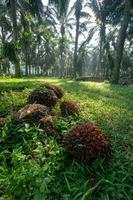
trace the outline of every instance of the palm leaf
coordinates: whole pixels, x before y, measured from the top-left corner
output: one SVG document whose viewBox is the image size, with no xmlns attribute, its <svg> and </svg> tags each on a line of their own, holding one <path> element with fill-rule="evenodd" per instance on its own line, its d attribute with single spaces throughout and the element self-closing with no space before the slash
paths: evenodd
<svg viewBox="0 0 133 200">
<path fill-rule="evenodd" d="M 88 36 L 84 42 L 83 42 L 79 48 L 79 53 L 82 49 L 86 44 L 87 43 L 89 43 L 97 29 L 97 27 L 94 27 L 90 29 Z"/>
<path fill-rule="evenodd" d="M 41 18 L 42 15 L 44 11 L 43 8 L 44 8 L 43 4 L 41 0 L 29 0 L 30 5 L 31 7 L 31 11 L 32 13 L 40 18 Z"/>
<path fill-rule="evenodd" d="M 67 14 L 68 9 L 70 1 L 71 0 L 50 0 L 50 2 L 48 3 L 53 4 L 56 6 L 58 12 L 58 16 L 60 17 L 68 15 Z"/>
<path fill-rule="evenodd" d="M 86 18 L 91 17 L 89 13 L 85 12 L 82 11 L 80 15 L 81 18 Z"/>
<path fill-rule="evenodd" d="M 8 9 L 5 5 L 1 4 L 0 5 L 0 15 L 1 15 L 7 11 Z"/>
<path fill-rule="evenodd" d="M 2 53 L 4 57 L 9 59 L 11 62 L 15 63 L 17 58 L 16 56 L 15 47 L 14 43 L 10 42 L 5 42 L 3 45 Z"/>
<path fill-rule="evenodd" d="M 2 16 L 0 19 L 0 23 L 2 27 L 3 27 L 5 31 L 9 31 L 9 33 L 12 29 L 11 23 L 9 19 L 5 16 Z"/>
</svg>

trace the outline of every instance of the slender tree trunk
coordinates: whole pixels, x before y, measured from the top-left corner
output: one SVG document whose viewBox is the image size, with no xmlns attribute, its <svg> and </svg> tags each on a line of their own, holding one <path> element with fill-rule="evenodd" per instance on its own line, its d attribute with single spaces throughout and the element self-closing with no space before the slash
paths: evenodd
<svg viewBox="0 0 133 200">
<path fill-rule="evenodd" d="M 65 29 L 64 24 L 62 21 L 61 32 L 61 45 L 60 49 L 61 61 L 60 76 L 63 77 L 64 75 L 64 70 L 65 66 L 63 65 L 65 65 L 64 58 L 64 49 L 65 49 L 64 45 L 64 41 Z"/>
<path fill-rule="evenodd" d="M 28 65 L 29 72 L 29 76 L 31 76 L 31 65 Z"/>
<path fill-rule="evenodd" d="M 131 72 L 131 76 L 130 76 L 132 80 L 133 78 L 133 69 Z"/>
<path fill-rule="evenodd" d="M 77 64 L 78 58 L 78 43 L 79 35 L 80 21 L 82 6 L 82 2 L 81 0 L 77 0 L 76 2 L 75 9 L 76 23 L 76 31 L 75 44 L 74 53 L 73 68 L 73 74 L 75 79 L 77 78 L 78 68 Z"/>
<path fill-rule="evenodd" d="M 24 48 L 25 62 L 25 75 L 28 76 L 28 60 L 27 55 L 28 57 L 27 52 L 28 54 L 27 50 L 26 45 Z"/>
<path fill-rule="evenodd" d="M 75 41 L 74 56 L 73 66 L 74 76 L 75 80 L 77 76 L 77 70 L 78 72 L 77 67 L 78 53 L 78 45 L 79 31 L 79 23 L 80 17 L 77 17 L 76 22 L 76 34 Z"/>
<path fill-rule="evenodd" d="M 23 42 L 24 46 L 24 50 L 25 62 L 25 75 L 28 76 L 29 75 L 28 72 L 28 66 L 30 62 L 29 58 L 30 50 L 29 51 L 30 47 L 29 48 L 30 44 L 30 41 L 26 39 L 25 40 L 25 36 Z M 21 24 L 23 25 L 23 29 L 24 29 L 23 33 L 29 32 L 29 27 L 28 23 L 24 23 L 26 22 L 25 15 L 22 10 L 21 12 Z"/>
<path fill-rule="evenodd" d="M 3 68 L 3 73 L 6 74 L 7 74 L 7 70 L 6 59 L 4 59 Z"/>
<path fill-rule="evenodd" d="M 0 61 L 0 75 L 2 75 L 3 74 L 2 63 Z"/>
<path fill-rule="evenodd" d="M 111 76 L 112 78 L 112 74 L 114 66 L 114 61 L 110 51 L 110 46 L 109 42 L 107 42 L 106 47 L 106 52 L 108 59 L 109 65 L 106 69 L 106 78 L 110 79 Z M 110 73 L 109 74 L 109 72 L 110 72 Z"/>
<path fill-rule="evenodd" d="M 105 20 L 104 18 L 102 22 L 101 21 L 100 34 L 100 44 L 99 57 L 97 67 L 97 73 L 96 74 L 99 78 L 101 76 L 102 70 L 102 61 L 104 53 L 104 46 L 105 42 L 106 38 L 105 40 L 106 35 L 106 31 Z"/>
<path fill-rule="evenodd" d="M 40 57 L 40 42 L 38 42 L 37 49 L 38 53 L 37 51 L 36 61 L 35 62 L 37 75 L 39 75 L 40 68 L 39 64 L 40 65 L 39 61 Z"/>
<path fill-rule="evenodd" d="M 11 16 L 13 24 L 14 41 L 16 50 L 16 55 L 15 70 L 15 75 L 16 77 L 20 77 L 21 75 L 20 66 L 20 62 L 18 54 L 18 37 L 17 22 L 16 7 L 16 0 L 10 0 L 11 10 Z"/>
<path fill-rule="evenodd" d="M 60 76 L 63 77 L 64 75 L 64 56 L 62 51 L 61 53 L 61 63 L 60 72 Z"/>
<path fill-rule="evenodd" d="M 1 31 L 2 37 L 1 39 L 3 46 L 5 42 L 5 32 L 3 27 L 1 27 Z M 4 60 L 2 73 L 6 74 L 7 72 L 7 68 L 5 60 Z"/>
<path fill-rule="evenodd" d="M 26 62 L 25 67 L 25 75 L 28 76 L 28 66 Z"/>
<path fill-rule="evenodd" d="M 123 19 L 121 23 L 121 25 L 118 35 L 117 41 L 117 45 L 115 59 L 114 67 L 113 72 L 112 79 L 112 83 L 117 84 L 118 84 L 120 76 L 120 71 L 121 65 L 123 54 L 124 46 L 126 35 L 126 33 L 129 21 L 130 16 L 129 12 L 130 6 L 130 1 L 128 0 L 126 0 L 125 5 L 125 9 Z"/>
</svg>

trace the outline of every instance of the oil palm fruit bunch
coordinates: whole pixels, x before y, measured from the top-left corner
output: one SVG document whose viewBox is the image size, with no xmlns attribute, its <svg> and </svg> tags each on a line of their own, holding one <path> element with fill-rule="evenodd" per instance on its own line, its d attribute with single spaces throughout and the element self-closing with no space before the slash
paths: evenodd
<svg viewBox="0 0 133 200">
<path fill-rule="evenodd" d="M 34 122 L 37 122 L 42 118 L 47 115 L 48 115 L 49 110 L 48 107 L 44 106 L 45 105 L 35 104 L 28 104 L 17 112 L 17 120 L 20 121 L 26 120 L 30 120 Z"/>
<path fill-rule="evenodd" d="M 30 93 L 28 98 L 28 102 L 31 104 L 35 103 L 44 105 L 51 108 L 55 106 L 58 100 L 58 99 L 54 91 L 50 89 L 45 88 L 47 87 L 40 86 L 39 87 L 35 89 Z"/>
<path fill-rule="evenodd" d="M 77 104 L 73 101 L 63 101 L 60 105 L 61 112 L 62 116 L 77 115 L 78 115 L 80 110 Z"/>
<path fill-rule="evenodd" d="M 68 152 L 75 158 L 87 163 L 92 161 L 98 158 L 106 158 L 110 157 L 111 153 L 111 145 L 110 141 L 106 135 L 102 133 L 102 132 L 95 124 L 89 123 L 84 123 L 86 124 L 77 125 L 72 128 L 68 134 L 69 135 L 64 136 L 63 140 L 62 142 Z"/>
<path fill-rule="evenodd" d="M 53 90 L 58 98 L 60 99 L 64 96 L 64 92 L 63 88 L 62 88 L 58 86 L 53 85 L 48 83 L 45 83 L 41 85 L 45 87 L 48 89 Z"/>
</svg>

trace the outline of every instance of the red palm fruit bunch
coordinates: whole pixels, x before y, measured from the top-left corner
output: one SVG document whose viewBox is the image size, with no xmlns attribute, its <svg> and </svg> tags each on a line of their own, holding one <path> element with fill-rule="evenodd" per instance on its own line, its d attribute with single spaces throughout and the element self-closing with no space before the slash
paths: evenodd
<svg viewBox="0 0 133 200">
<path fill-rule="evenodd" d="M 19 121 L 26 120 L 30 120 L 34 122 L 37 122 L 42 118 L 47 115 L 48 115 L 49 110 L 48 107 L 44 106 L 45 105 L 35 104 L 29 104 L 27 105 L 23 108 L 19 110 L 17 114 L 17 118 Z"/>
<path fill-rule="evenodd" d="M 53 117 L 49 115 L 46 116 L 40 120 L 40 127 L 46 134 L 50 136 L 54 136 L 57 137 L 58 133 L 57 128 L 54 124 L 53 121 Z"/>
<path fill-rule="evenodd" d="M 64 96 L 64 92 L 63 88 L 62 88 L 58 86 L 57 86 L 47 83 L 43 84 L 42 85 L 42 86 L 47 88 L 48 89 L 53 90 L 57 97 L 60 99 Z"/>
<path fill-rule="evenodd" d="M 89 123 L 84 123 L 86 124 L 77 125 L 73 127 L 70 131 L 68 135 L 64 136 L 63 140 L 63 144 L 66 148 L 68 152 L 76 158 L 85 162 L 89 162 L 94 160 L 100 157 L 103 158 L 108 158 L 111 154 L 111 145 L 110 141 L 106 135 L 102 133 L 102 132 L 95 124 Z"/>
<path fill-rule="evenodd" d="M 31 104 L 35 103 L 44 105 L 51 108 L 55 106 L 58 100 L 58 99 L 54 91 L 46 88 L 42 86 L 40 86 L 40 87 L 36 89 L 31 92 L 28 98 L 28 102 Z"/>
<path fill-rule="evenodd" d="M 63 101 L 60 105 L 61 113 L 63 116 L 74 115 L 78 115 L 80 110 L 76 103 L 73 101 Z"/>
</svg>

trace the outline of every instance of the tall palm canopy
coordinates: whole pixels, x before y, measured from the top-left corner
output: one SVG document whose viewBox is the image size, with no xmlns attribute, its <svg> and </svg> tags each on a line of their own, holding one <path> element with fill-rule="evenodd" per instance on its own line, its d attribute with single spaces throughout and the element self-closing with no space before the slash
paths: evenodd
<svg viewBox="0 0 133 200">
<path fill-rule="evenodd" d="M 133 76 L 132 61 L 132 55 L 133 35 L 132 30 L 133 18 L 132 14 L 133 4 L 131 0 L 118 0 L 114 1 L 104 0 L 76 0 L 73 2 L 70 0 L 49 0 L 47 4 L 43 4 L 43 0 L 1 0 L 0 7 L 0 50 L 1 66 L 0 71 L 3 72 L 10 73 L 10 68 L 15 69 L 16 76 L 20 76 L 24 74 L 28 75 L 37 74 L 44 74 L 46 75 L 53 74 L 60 77 L 65 77 L 67 76 L 75 78 L 83 76 L 92 75 L 101 79 L 108 79 L 114 83 L 118 83 L 122 76 L 126 74 L 131 77 Z M 119 53 L 117 49 L 121 50 Z"/>
</svg>

